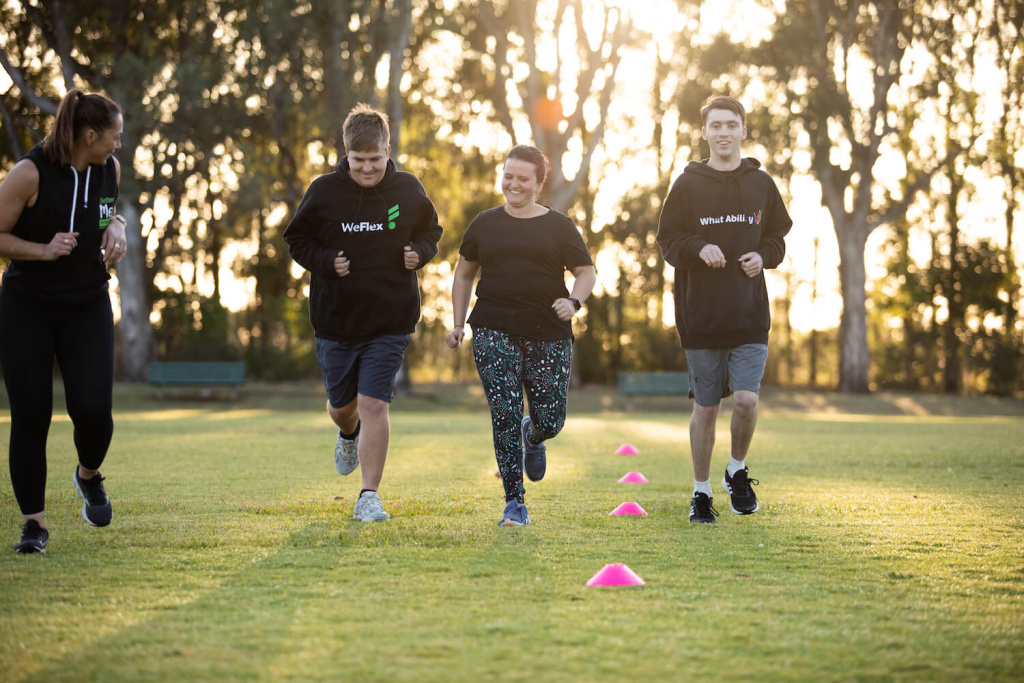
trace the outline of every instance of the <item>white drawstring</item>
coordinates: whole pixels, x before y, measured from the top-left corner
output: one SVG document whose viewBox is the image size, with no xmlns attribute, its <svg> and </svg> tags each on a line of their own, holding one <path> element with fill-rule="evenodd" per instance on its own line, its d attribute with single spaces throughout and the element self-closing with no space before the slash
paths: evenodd
<svg viewBox="0 0 1024 683">
<path fill-rule="evenodd" d="M 87 173 L 84 192 L 83 196 L 84 202 L 84 208 L 88 208 L 88 197 L 89 187 L 91 175 L 91 165 L 87 167 Z"/>
<path fill-rule="evenodd" d="M 77 199 L 78 188 L 79 184 L 78 179 L 78 171 L 72 166 L 71 166 L 74 176 L 74 187 L 69 228 L 68 232 L 74 232 L 74 227 Z"/>
</svg>

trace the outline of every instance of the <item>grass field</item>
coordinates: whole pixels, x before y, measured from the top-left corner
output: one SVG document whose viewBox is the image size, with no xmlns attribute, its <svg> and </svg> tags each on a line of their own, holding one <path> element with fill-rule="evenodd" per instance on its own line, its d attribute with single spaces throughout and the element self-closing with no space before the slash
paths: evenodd
<svg viewBox="0 0 1024 683">
<path fill-rule="evenodd" d="M 644 402 L 629 414 L 611 392 L 581 391 L 572 397 L 566 430 L 550 444 L 547 479 L 526 486 L 532 526 L 516 529 L 497 528 L 503 502 L 482 398 L 470 388 L 426 387 L 417 398 L 395 400 L 391 453 L 381 494 L 394 519 L 379 525 L 350 520 L 359 481 L 333 472 L 333 436 L 315 385 L 287 389 L 250 387 L 241 401 L 220 403 L 157 402 L 139 388 L 118 387 L 115 442 L 103 471 L 116 513 L 112 527 L 97 530 L 83 523 L 70 481 L 75 460 L 69 420 L 58 412 L 50 433 L 47 511 L 51 537 L 47 556 L 16 556 L 11 550 L 21 525 L 5 467 L 0 485 L 0 675 L 2 681 L 279 680 L 381 681 L 884 680 L 1012 681 L 1024 679 L 1024 411 L 1022 402 L 891 395 L 857 397 L 785 392 L 766 393 L 750 463 L 763 509 L 749 518 L 731 515 L 719 482 L 727 456 L 727 420 L 723 415 L 713 468 L 719 524 L 692 526 L 686 521 L 691 482 L 684 401 Z M 587 588 L 585 582 L 605 564 L 623 561 L 647 582 L 640 588 Z M 624 501 L 640 502 L 648 517 L 614 517 L 606 513 Z M 631 469 L 644 472 L 650 485 L 619 485 L 615 480 Z M 633 457 L 612 454 L 625 441 L 642 451 Z M 10 423 L 0 412 L 0 442 L 6 447 Z"/>
</svg>

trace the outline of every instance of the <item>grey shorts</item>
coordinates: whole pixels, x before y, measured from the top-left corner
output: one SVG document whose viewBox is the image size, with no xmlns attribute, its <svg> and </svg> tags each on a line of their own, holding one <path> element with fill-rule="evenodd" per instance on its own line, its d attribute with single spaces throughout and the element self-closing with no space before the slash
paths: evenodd
<svg viewBox="0 0 1024 683">
<path fill-rule="evenodd" d="M 714 406 L 737 390 L 759 393 L 760 385 L 765 371 L 768 348 L 766 344 L 748 344 L 730 348 L 685 350 L 689 375 L 690 397 L 695 399 L 698 404 L 704 406 Z"/>
<path fill-rule="evenodd" d="M 348 405 L 360 394 L 390 403 L 393 399 L 396 377 L 403 363 L 405 350 L 410 340 L 410 335 L 385 335 L 371 340 L 342 342 L 315 338 L 315 350 L 322 372 L 327 393 L 331 406 L 337 409 Z"/>
</svg>

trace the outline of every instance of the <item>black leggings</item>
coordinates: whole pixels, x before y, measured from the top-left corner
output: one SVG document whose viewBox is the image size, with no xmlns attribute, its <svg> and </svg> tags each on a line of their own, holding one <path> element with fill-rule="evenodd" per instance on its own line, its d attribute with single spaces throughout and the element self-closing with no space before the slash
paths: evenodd
<svg viewBox="0 0 1024 683">
<path fill-rule="evenodd" d="M 112 403 L 114 331 L 110 299 L 106 293 L 79 306 L 67 307 L 27 299 L 5 287 L 0 289 L 0 360 L 11 409 L 11 430 L 9 456 L 12 485 L 22 515 L 42 513 L 45 507 L 46 463 L 46 443 L 53 410 L 53 362 L 56 357 L 63 378 L 68 412 L 74 426 L 74 440 L 79 462 L 86 469 L 98 470 L 106 455 L 113 434 Z"/>
<path fill-rule="evenodd" d="M 472 337 L 474 358 L 491 413 L 494 449 L 507 501 L 525 493 L 522 465 L 523 455 L 522 428 L 524 386 L 528 398 L 532 427 L 529 437 L 534 444 L 556 436 L 564 426 L 572 353 L 572 339 L 547 342 L 503 333 L 485 328 L 474 328 Z"/>
</svg>

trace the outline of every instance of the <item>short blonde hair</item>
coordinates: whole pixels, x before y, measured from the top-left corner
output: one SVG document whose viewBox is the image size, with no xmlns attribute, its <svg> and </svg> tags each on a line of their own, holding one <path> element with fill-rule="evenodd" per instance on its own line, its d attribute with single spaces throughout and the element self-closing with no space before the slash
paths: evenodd
<svg viewBox="0 0 1024 683">
<path fill-rule="evenodd" d="M 350 111 L 343 124 L 343 143 L 346 151 L 364 152 L 387 148 L 390 143 L 390 134 L 387 116 L 364 103 L 360 103 Z"/>
</svg>

